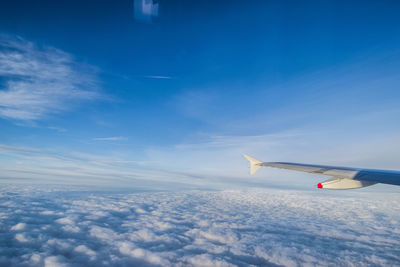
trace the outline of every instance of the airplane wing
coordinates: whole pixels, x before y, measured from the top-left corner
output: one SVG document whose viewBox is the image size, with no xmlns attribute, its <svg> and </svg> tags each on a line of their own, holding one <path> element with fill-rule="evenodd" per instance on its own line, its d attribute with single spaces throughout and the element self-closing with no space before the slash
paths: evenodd
<svg viewBox="0 0 400 267">
<path fill-rule="evenodd" d="M 395 185 L 400 185 L 400 171 L 380 170 L 366 169 L 343 167 L 320 165 L 303 164 L 286 162 L 263 162 L 247 155 L 243 155 L 250 163 L 250 174 L 254 174 L 257 170 L 263 166 L 305 172 L 315 174 L 320 174 L 326 176 L 330 176 L 331 178 L 317 185 L 318 188 L 331 189 L 351 189 L 364 187 L 380 183 Z"/>
</svg>

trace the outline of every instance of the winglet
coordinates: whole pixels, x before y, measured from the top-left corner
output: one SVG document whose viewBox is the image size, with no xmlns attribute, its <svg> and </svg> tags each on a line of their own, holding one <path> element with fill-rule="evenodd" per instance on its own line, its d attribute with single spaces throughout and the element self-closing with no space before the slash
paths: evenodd
<svg viewBox="0 0 400 267">
<path fill-rule="evenodd" d="M 243 154 L 243 158 L 244 157 L 249 161 L 250 165 L 250 174 L 254 174 L 259 168 L 263 166 L 263 162 L 256 159 L 245 154 Z"/>
</svg>

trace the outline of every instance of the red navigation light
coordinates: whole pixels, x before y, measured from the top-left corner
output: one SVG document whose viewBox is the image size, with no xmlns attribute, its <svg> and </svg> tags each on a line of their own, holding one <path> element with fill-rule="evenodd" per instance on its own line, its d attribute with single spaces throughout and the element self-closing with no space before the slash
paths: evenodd
<svg viewBox="0 0 400 267">
<path fill-rule="evenodd" d="M 323 186 L 320 182 L 317 186 L 317 188 L 318 188 L 322 189 L 323 187 Z"/>
</svg>

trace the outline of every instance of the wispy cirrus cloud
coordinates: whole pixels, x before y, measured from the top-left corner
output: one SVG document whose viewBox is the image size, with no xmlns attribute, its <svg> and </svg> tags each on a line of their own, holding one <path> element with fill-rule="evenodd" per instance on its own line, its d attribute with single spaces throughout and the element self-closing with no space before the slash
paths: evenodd
<svg viewBox="0 0 400 267">
<path fill-rule="evenodd" d="M 103 137 L 93 138 L 93 140 L 98 141 L 123 141 L 128 139 L 128 138 L 121 136 L 114 136 L 112 137 Z"/>
<path fill-rule="evenodd" d="M 146 77 L 144 78 L 155 79 L 172 79 L 172 78 L 171 76 L 167 76 L 153 75 L 148 75 L 143 77 Z"/>
<path fill-rule="evenodd" d="M 67 131 L 67 129 L 61 127 L 53 126 L 48 126 L 47 128 L 51 130 L 58 131 L 56 132 L 62 133 Z"/>
<path fill-rule="evenodd" d="M 0 38 L 0 77 L 5 81 L 0 88 L 0 117 L 7 119 L 23 121 L 33 121 L 42 119 L 49 115 L 58 113 L 70 109 L 76 102 L 93 100 L 100 97 L 98 82 L 96 75 L 96 69 L 92 66 L 82 64 L 76 61 L 72 55 L 55 48 L 47 46 L 39 46 L 22 38 L 15 38 L 3 35 Z"/>
</svg>

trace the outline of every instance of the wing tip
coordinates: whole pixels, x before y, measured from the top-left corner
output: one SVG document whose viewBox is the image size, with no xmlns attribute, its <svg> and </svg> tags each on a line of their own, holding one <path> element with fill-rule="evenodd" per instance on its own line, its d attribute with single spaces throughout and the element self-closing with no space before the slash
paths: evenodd
<svg viewBox="0 0 400 267">
<path fill-rule="evenodd" d="M 263 162 L 256 159 L 246 154 L 242 154 L 244 158 L 245 158 L 249 161 L 250 165 L 250 174 L 252 175 L 257 172 L 257 170 L 261 167 Z"/>
</svg>

